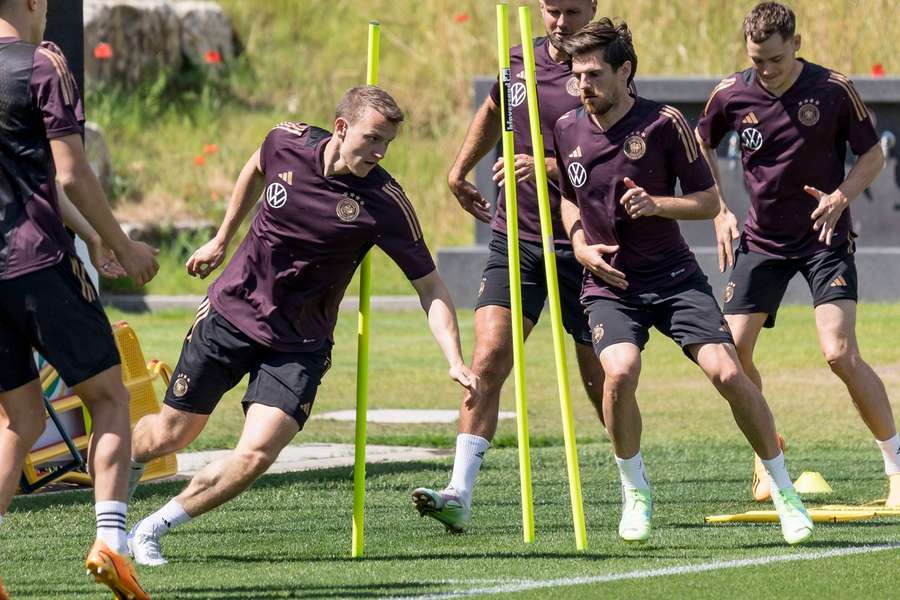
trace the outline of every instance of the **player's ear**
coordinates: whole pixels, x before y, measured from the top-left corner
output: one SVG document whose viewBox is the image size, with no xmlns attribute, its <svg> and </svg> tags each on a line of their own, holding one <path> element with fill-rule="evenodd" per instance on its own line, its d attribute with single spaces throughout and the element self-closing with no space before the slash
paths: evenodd
<svg viewBox="0 0 900 600">
<path fill-rule="evenodd" d="M 793 49 L 795 53 L 800 51 L 801 45 L 801 38 L 800 34 L 798 34 L 794 36 L 793 41 Z"/>
<path fill-rule="evenodd" d="M 337 117 L 335 121 L 334 128 L 334 132 L 337 137 L 342 140 L 346 137 L 346 134 L 349 127 L 347 120 L 342 117 Z"/>
<path fill-rule="evenodd" d="M 633 68 L 632 62 L 630 60 L 626 60 L 619 68 L 619 74 L 627 84 L 628 81 L 631 76 Z"/>
</svg>

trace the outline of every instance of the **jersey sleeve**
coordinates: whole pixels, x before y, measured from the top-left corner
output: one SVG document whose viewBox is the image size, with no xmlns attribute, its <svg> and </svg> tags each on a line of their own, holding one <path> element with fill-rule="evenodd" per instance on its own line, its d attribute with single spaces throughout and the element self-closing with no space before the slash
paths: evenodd
<svg viewBox="0 0 900 600">
<path fill-rule="evenodd" d="M 74 78 L 60 49 L 50 42 L 42 42 L 35 51 L 31 81 L 31 88 L 36 107 L 42 115 L 48 139 L 54 139 L 73 134 L 83 135 L 85 119 L 81 97 Z"/>
<path fill-rule="evenodd" d="M 664 119 L 661 133 L 663 137 L 662 141 L 668 157 L 667 161 L 672 173 L 678 178 L 683 195 L 689 194 L 708 189 L 715 185 L 709 168 L 700 151 L 699 144 L 682 113 L 673 107 L 665 106 L 659 111 Z"/>
<path fill-rule="evenodd" d="M 558 183 L 560 191 L 560 195 L 577 204 L 577 198 L 575 192 L 568 175 L 567 165 L 565 159 L 567 155 L 562 146 L 560 121 L 571 117 L 572 116 L 568 113 L 563 115 L 554 127 L 552 147 L 558 168 Z"/>
<path fill-rule="evenodd" d="M 260 148 L 260 166 L 263 172 L 266 173 L 266 165 L 275 153 L 291 140 L 304 135 L 309 129 L 308 124 L 297 122 L 281 122 L 272 127 L 263 142 Z"/>
<path fill-rule="evenodd" d="M 499 79 L 495 79 L 489 94 L 491 98 L 494 102 L 496 106 L 501 106 L 500 88 L 500 84 Z"/>
<path fill-rule="evenodd" d="M 727 112 L 727 95 L 723 91 L 734 84 L 734 78 L 729 78 L 719 83 L 712 91 L 697 126 L 697 130 L 704 143 L 711 148 L 716 148 L 732 128 Z"/>
<path fill-rule="evenodd" d="M 841 104 L 838 117 L 839 121 L 838 126 L 843 137 L 848 141 L 852 151 L 858 156 L 863 154 L 873 147 L 879 140 L 870 114 L 852 82 L 844 76 L 832 71 L 829 76 L 829 81 L 837 86 Z"/>
<path fill-rule="evenodd" d="M 380 189 L 393 209 L 392 214 L 381 226 L 375 242 L 400 268 L 410 281 L 426 276 L 435 270 L 435 265 L 426 243 L 414 209 L 398 182 L 392 179 Z"/>
</svg>

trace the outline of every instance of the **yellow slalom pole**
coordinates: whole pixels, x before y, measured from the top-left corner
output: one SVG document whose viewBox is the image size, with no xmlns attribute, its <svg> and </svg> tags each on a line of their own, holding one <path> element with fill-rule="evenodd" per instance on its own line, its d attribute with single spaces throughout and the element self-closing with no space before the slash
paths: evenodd
<svg viewBox="0 0 900 600">
<path fill-rule="evenodd" d="M 368 380 L 368 359 L 370 322 L 371 272 L 371 251 L 363 259 L 360 270 L 358 329 L 357 376 L 356 401 L 354 483 L 351 556 L 355 558 L 362 556 L 364 549 L 364 512 L 366 465 L 367 384 Z M 380 25 L 378 21 L 370 21 L 368 32 L 367 85 L 377 85 L 380 48 Z"/>
<path fill-rule="evenodd" d="M 508 258 L 513 346 L 514 377 L 516 397 L 517 425 L 523 528 L 523 538 L 526 544 L 534 542 L 534 515 L 530 455 L 524 370 L 524 343 L 517 210 L 513 129 L 511 107 L 509 99 L 510 83 L 508 8 L 507 4 L 497 4 L 498 52 L 501 102 L 502 142 L 504 161 L 504 177 L 508 246 Z"/>
<path fill-rule="evenodd" d="M 575 438 L 573 412 L 570 395 L 564 341 L 564 331 L 562 323 L 553 231 L 548 192 L 547 175 L 537 96 L 531 13 L 530 6 L 520 6 L 519 12 L 527 95 L 537 191 L 552 329 L 553 341 L 565 445 L 571 504 L 577 550 L 585 550 L 587 546 L 586 531 L 578 457 Z"/>
</svg>

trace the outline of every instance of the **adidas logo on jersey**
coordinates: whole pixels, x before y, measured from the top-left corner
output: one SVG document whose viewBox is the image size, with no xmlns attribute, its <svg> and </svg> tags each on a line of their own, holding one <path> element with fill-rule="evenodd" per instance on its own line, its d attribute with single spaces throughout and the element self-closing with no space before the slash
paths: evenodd
<svg viewBox="0 0 900 600">
<path fill-rule="evenodd" d="M 582 151 L 582 149 L 578 146 L 567 156 L 570 158 L 580 158 L 583 156 Z"/>
<path fill-rule="evenodd" d="M 838 276 L 830 285 L 830 287 L 845 287 L 848 285 L 847 282 L 843 276 Z"/>
<path fill-rule="evenodd" d="M 278 178 L 285 182 L 289 185 L 292 185 L 293 175 L 292 171 L 286 171 L 288 172 L 279 173 Z"/>
<path fill-rule="evenodd" d="M 758 124 L 759 122 L 757 117 L 754 112 L 751 111 L 742 121 L 742 123 L 747 124 Z"/>
</svg>

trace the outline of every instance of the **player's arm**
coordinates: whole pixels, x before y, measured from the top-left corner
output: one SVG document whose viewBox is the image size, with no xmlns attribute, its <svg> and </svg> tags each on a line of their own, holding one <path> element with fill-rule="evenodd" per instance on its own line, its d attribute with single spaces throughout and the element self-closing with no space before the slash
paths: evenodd
<svg viewBox="0 0 900 600">
<path fill-rule="evenodd" d="M 450 367 L 449 376 L 467 390 L 465 402 L 470 406 L 478 400 L 478 378 L 465 364 L 463 360 L 458 326 L 454 304 L 447 288 L 437 271 L 432 272 L 411 282 L 419 297 L 422 306 L 427 316 L 430 329 Z"/>
<path fill-rule="evenodd" d="M 577 204 L 563 195 L 560 206 L 561 217 L 565 230 L 572 243 L 576 259 L 581 264 L 599 278 L 608 284 L 621 289 L 627 289 L 628 285 L 624 273 L 613 268 L 604 260 L 603 255 L 617 252 L 620 247 L 601 244 L 592 245 L 587 243 L 581 222 L 580 210 Z"/>
<path fill-rule="evenodd" d="M 728 207 L 722 192 L 721 181 L 716 148 L 709 146 L 703 138 L 698 129 L 695 129 L 695 134 L 701 153 L 706 161 L 715 182 L 715 191 L 719 205 L 719 211 L 713 220 L 717 243 L 718 264 L 720 272 L 724 272 L 726 264 L 729 268 L 733 267 L 734 259 L 733 240 L 737 239 L 740 235 L 736 216 Z"/>
<path fill-rule="evenodd" d="M 234 187 L 223 221 L 214 238 L 195 251 L 185 264 L 189 275 L 205 278 L 223 262 L 229 245 L 244 220 L 261 195 L 265 179 L 260 163 L 260 149 L 257 149 L 242 168 Z"/>
<path fill-rule="evenodd" d="M 67 197 L 61 189 L 58 197 L 60 213 L 64 223 L 73 230 L 86 244 L 90 257 L 91 262 L 101 276 L 109 278 L 118 278 L 127 274 L 117 260 L 113 251 L 105 245 L 99 235 Z"/>
<path fill-rule="evenodd" d="M 627 189 L 619 201 L 632 219 L 643 217 L 654 216 L 676 220 L 698 220 L 713 219 L 719 212 L 720 206 L 714 186 L 704 190 L 691 193 L 679 197 L 659 196 L 652 196 L 630 178 L 626 177 L 623 180 Z"/>
<path fill-rule="evenodd" d="M 861 155 L 851 169 L 843 183 L 835 190 L 829 194 L 810 186 L 804 186 L 804 190 L 819 202 L 818 206 L 813 212 L 810 218 L 814 221 L 813 229 L 819 232 L 819 241 L 823 241 L 830 246 L 834 229 L 842 213 L 865 189 L 869 187 L 884 167 L 885 159 L 881 146 L 876 143 L 867 151 Z"/>
<path fill-rule="evenodd" d="M 159 268 L 154 255 L 159 253 L 146 244 L 129 239 L 116 221 L 100 183 L 88 162 L 81 136 L 74 133 L 50 140 L 51 151 L 57 172 L 57 179 L 65 194 L 108 247 L 112 249 L 121 265 L 138 286 L 144 285 L 154 277 Z"/>
<path fill-rule="evenodd" d="M 500 109 L 489 95 L 476 113 L 468 129 L 462 146 L 448 174 L 448 186 L 460 204 L 462 208 L 483 222 L 489 222 L 491 217 L 489 204 L 473 184 L 466 180 L 467 176 L 480 160 L 496 146 L 501 134 Z"/>
</svg>

